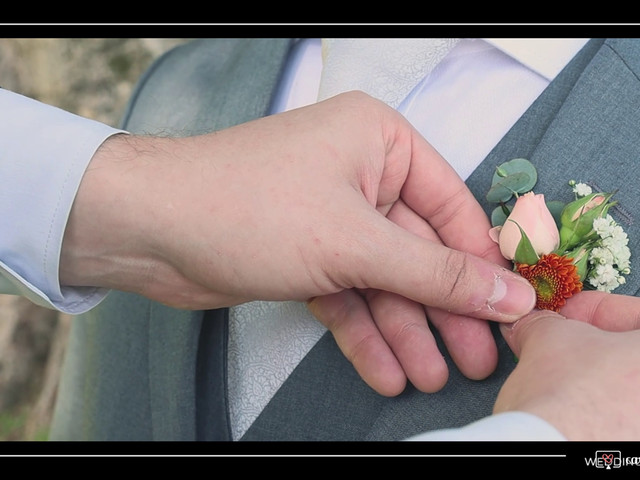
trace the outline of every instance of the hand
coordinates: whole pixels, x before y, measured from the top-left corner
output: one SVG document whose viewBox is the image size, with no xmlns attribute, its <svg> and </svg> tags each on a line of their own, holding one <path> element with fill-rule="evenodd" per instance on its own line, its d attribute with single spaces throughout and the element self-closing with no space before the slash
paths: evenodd
<svg viewBox="0 0 640 480">
<path fill-rule="evenodd" d="M 501 325 L 504 336 L 519 359 L 518 364 L 500 391 L 494 409 L 495 413 L 512 410 L 527 411 L 547 420 L 570 440 L 640 440 L 640 369 L 640 298 L 585 290 L 569 300 L 561 312 L 581 320 L 573 320 L 549 311 L 539 311 L 529 315 L 508 327 Z"/>
<path fill-rule="evenodd" d="M 63 245 L 60 272 L 63 285 L 96 286 L 135 292 L 178 308 L 201 309 L 228 306 L 251 300 L 309 300 L 311 310 L 333 333 L 343 351 L 370 386 L 390 396 L 401 392 L 408 376 L 420 389 L 436 390 L 446 382 L 447 370 L 428 327 L 427 315 L 442 334 L 458 364 L 473 376 L 485 376 L 495 367 L 495 346 L 486 319 L 509 323 L 531 310 L 536 298 L 528 282 L 509 270 L 495 243 L 488 238 L 489 223 L 483 211 L 450 166 L 396 111 L 361 93 L 353 92 L 307 107 L 253 121 L 215 133 L 187 138 L 155 138 L 121 135 L 110 138 L 99 149 L 86 172 L 71 213 Z"/>
<path fill-rule="evenodd" d="M 632 296 L 606 293 L 594 290 L 585 290 L 571 297 L 560 311 L 563 316 L 580 320 L 591 324 L 601 329 L 611 331 L 619 331 L 640 330 L 640 298 Z"/>
</svg>

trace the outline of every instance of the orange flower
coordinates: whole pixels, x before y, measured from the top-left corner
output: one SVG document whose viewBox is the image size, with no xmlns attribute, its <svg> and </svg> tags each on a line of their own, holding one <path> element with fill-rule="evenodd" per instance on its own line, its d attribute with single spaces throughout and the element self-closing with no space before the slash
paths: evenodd
<svg viewBox="0 0 640 480">
<path fill-rule="evenodd" d="M 566 299 L 581 291 L 583 286 L 572 258 L 558 255 L 554 253 L 541 256 L 537 263 L 532 265 L 522 264 L 516 264 L 517 271 L 532 284 L 537 293 L 537 308 L 542 309 L 557 311 L 566 303 Z"/>
</svg>

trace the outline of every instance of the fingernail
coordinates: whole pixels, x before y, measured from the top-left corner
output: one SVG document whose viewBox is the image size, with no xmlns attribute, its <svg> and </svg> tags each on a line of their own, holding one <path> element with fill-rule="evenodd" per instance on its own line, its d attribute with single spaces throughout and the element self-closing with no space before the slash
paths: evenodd
<svg viewBox="0 0 640 480">
<path fill-rule="evenodd" d="M 493 293 L 487 302 L 489 308 L 502 314 L 508 316 L 512 316 L 514 321 L 532 310 L 536 303 L 536 295 L 535 291 L 529 282 L 525 279 L 508 271 L 494 275 L 494 288 Z"/>
</svg>

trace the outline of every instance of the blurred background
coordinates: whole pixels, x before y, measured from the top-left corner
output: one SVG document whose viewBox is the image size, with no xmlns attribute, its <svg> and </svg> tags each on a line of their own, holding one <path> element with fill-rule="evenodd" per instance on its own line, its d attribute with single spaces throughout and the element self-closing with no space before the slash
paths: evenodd
<svg viewBox="0 0 640 480">
<path fill-rule="evenodd" d="M 174 46 L 188 39 L 148 38 L 69 39 L 59 38 L 0 38 L 0 84 L 4 88 L 98 121 L 117 127 L 127 101 L 139 77 L 155 58 Z M 20 297 L 0 295 L 0 441 L 19 440 L 47 440 L 52 411 L 71 318 L 34 305 Z"/>
</svg>

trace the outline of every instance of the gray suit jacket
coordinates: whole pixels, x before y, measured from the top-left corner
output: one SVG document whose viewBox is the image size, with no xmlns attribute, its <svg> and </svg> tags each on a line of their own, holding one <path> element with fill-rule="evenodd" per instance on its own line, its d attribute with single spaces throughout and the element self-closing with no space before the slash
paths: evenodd
<svg viewBox="0 0 640 480">
<path fill-rule="evenodd" d="M 134 295 L 114 291 L 101 306 L 74 321 L 52 432 L 53 439 L 140 440 L 230 440 L 226 399 L 226 310 L 191 312 L 174 310 Z M 640 155 L 640 41 L 630 39 L 592 40 L 541 96 L 472 175 L 467 183 L 482 203 L 496 165 L 511 158 L 526 157 L 537 165 L 540 176 L 536 189 L 550 199 L 570 200 L 567 182 L 571 178 L 589 183 L 604 191 L 616 190 L 620 208 L 613 212 L 629 234 L 632 259 L 640 252 L 640 233 L 633 216 L 640 214 L 640 171 L 637 166 Z M 465 379 L 447 357 L 452 374 L 446 388 L 435 394 L 422 394 L 410 386 L 397 398 L 380 397 L 363 383 L 327 333 L 305 358 L 247 432 L 242 440 L 395 440 L 432 429 L 459 426 L 490 414 L 498 389 L 514 365 L 513 356 L 498 334 L 501 361 L 495 374 L 481 382 Z M 266 114 L 292 42 L 284 39 L 218 39 L 197 41 L 174 50 L 160 59 L 141 81 L 125 116 L 124 128 L 134 132 L 186 135 L 219 129 Z M 640 277 L 632 272 L 626 285 L 616 292 L 636 295 Z"/>
</svg>

